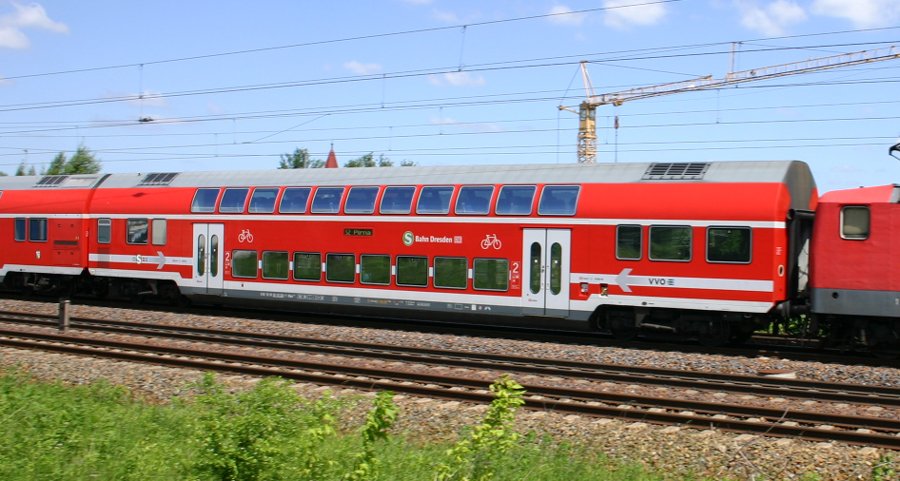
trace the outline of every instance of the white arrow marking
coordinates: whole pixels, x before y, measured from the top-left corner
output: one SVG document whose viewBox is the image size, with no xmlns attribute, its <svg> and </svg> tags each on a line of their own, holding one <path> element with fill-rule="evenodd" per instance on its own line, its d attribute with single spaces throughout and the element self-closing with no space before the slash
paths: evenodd
<svg viewBox="0 0 900 481">
<path fill-rule="evenodd" d="M 624 268 L 616 277 L 614 283 L 620 286 L 620 287 L 624 292 L 628 293 L 633 292 L 629 286 L 632 281 L 629 275 L 632 270 L 631 268 Z"/>
<path fill-rule="evenodd" d="M 161 251 L 157 251 L 158 257 L 158 264 L 157 269 L 160 270 L 164 267 L 166 259 L 164 255 Z"/>
</svg>

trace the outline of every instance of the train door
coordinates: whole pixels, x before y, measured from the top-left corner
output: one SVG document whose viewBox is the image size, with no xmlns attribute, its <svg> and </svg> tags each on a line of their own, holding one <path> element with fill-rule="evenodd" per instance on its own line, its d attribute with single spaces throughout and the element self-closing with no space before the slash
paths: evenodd
<svg viewBox="0 0 900 481">
<path fill-rule="evenodd" d="M 555 317 L 567 317 L 569 313 L 570 261 L 570 229 L 525 229 L 523 243 L 523 295 L 523 309 L 525 314 Z"/>
<path fill-rule="evenodd" d="M 197 292 L 213 295 L 221 295 L 223 290 L 223 262 L 224 252 L 222 245 L 224 234 L 224 224 L 193 224 L 193 286 Z"/>
</svg>

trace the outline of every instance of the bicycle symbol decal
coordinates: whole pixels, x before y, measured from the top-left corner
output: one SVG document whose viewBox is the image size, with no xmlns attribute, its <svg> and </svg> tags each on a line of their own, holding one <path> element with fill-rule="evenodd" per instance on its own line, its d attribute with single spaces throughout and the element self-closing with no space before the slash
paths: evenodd
<svg viewBox="0 0 900 481">
<path fill-rule="evenodd" d="M 253 243 L 254 239 L 253 235 L 250 231 L 249 229 L 243 229 L 241 233 L 239 234 L 238 239 L 239 243 Z"/>
<path fill-rule="evenodd" d="M 488 234 L 481 242 L 481 249 L 487 249 L 492 248 L 498 251 L 502 247 L 502 243 L 496 234 Z"/>
</svg>

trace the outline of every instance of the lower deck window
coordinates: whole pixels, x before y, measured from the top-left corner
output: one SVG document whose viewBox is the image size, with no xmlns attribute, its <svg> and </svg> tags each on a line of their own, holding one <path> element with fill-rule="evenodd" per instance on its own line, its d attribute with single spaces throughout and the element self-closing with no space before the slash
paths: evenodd
<svg viewBox="0 0 900 481">
<path fill-rule="evenodd" d="M 28 235 L 28 240 L 34 242 L 46 242 L 48 238 L 47 230 L 48 220 L 45 218 L 29 218 Z"/>
<path fill-rule="evenodd" d="M 321 254 L 317 253 L 306 253 L 298 252 L 294 254 L 294 269 L 293 274 L 295 280 L 316 281 L 320 281 L 322 268 Z"/>
<path fill-rule="evenodd" d="M 148 219 L 127 219 L 127 225 L 126 240 L 128 244 L 146 244 L 148 240 L 148 234 L 149 228 Z"/>
<path fill-rule="evenodd" d="M 434 287 L 464 289 L 467 285 L 467 262 L 465 258 L 458 258 L 436 257 L 434 260 Z"/>
<path fill-rule="evenodd" d="M 26 241 L 26 218 L 15 218 L 14 223 L 14 241 Z"/>
<path fill-rule="evenodd" d="M 691 261 L 691 249 L 692 231 L 690 226 L 650 226 L 650 243 L 649 256 L 651 260 L 662 261 Z"/>
<path fill-rule="evenodd" d="M 475 259 L 473 265 L 473 284 L 475 289 L 482 290 L 504 291 L 508 290 L 509 270 L 508 259 Z"/>
<path fill-rule="evenodd" d="M 427 257 L 418 257 L 405 256 L 397 258 L 397 284 L 405 286 L 426 286 L 428 277 L 428 264 Z"/>
<path fill-rule="evenodd" d="M 289 266 L 289 261 L 288 252 L 272 251 L 265 251 L 262 257 L 262 278 L 267 279 L 285 280 L 288 278 Z"/>
<path fill-rule="evenodd" d="M 98 220 L 98 233 L 97 235 L 98 243 L 111 243 L 111 219 L 106 218 L 102 218 Z"/>
<path fill-rule="evenodd" d="M 328 254 L 326 257 L 326 280 L 330 282 L 353 282 L 355 279 L 355 258 L 353 254 Z"/>
<path fill-rule="evenodd" d="M 707 231 L 707 259 L 710 262 L 721 263 L 749 263 L 751 260 L 751 229 L 747 227 L 710 227 Z"/>
<path fill-rule="evenodd" d="M 391 267 L 390 260 L 390 256 L 386 255 L 362 255 L 360 259 L 360 282 L 364 284 L 375 284 L 386 285 L 390 283 Z"/>
<path fill-rule="evenodd" d="M 256 251 L 246 250 L 234 250 L 232 257 L 232 272 L 234 277 L 245 278 L 256 278 L 258 270 L 258 254 Z"/>
</svg>

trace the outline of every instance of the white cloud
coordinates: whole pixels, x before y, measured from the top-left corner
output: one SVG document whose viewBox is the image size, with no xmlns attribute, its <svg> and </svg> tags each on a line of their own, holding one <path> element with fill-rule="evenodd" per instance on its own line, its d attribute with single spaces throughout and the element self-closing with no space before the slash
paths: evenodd
<svg viewBox="0 0 900 481">
<path fill-rule="evenodd" d="M 811 8 L 812 12 L 819 15 L 848 19 L 856 28 L 867 28 L 893 25 L 900 21 L 900 3 L 896 0 L 815 0 Z"/>
<path fill-rule="evenodd" d="M 666 5 L 661 3 L 641 5 L 647 0 L 603 0 L 603 7 L 607 9 L 604 15 L 604 23 L 609 26 L 616 28 L 626 28 L 631 25 L 648 26 L 660 23 L 668 13 Z"/>
<path fill-rule="evenodd" d="M 448 11 L 434 9 L 431 15 L 437 20 L 444 23 L 453 24 L 460 22 L 460 18 L 456 13 Z"/>
<path fill-rule="evenodd" d="M 378 64 L 374 63 L 362 63 L 354 60 L 343 63 L 343 67 L 348 70 L 355 74 L 360 75 L 369 75 L 378 73 L 382 71 L 382 66 Z"/>
<path fill-rule="evenodd" d="M 19 49 L 27 48 L 30 44 L 28 39 L 23 30 L 28 29 L 37 29 L 60 33 L 68 33 L 69 29 L 67 25 L 50 19 L 42 6 L 36 3 L 25 5 L 13 2 L 12 5 L 15 11 L 0 16 L 0 47 Z"/>
<path fill-rule="evenodd" d="M 770 36 L 783 35 L 789 26 L 806 20 L 807 16 L 803 8 L 791 0 L 777 0 L 761 7 L 755 2 L 740 0 L 737 3 L 741 13 L 741 24 L 748 29 Z"/>
<path fill-rule="evenodd" d="M 479 86 L 485 84 L 485 79 L 479 75 L 473 75 L 468 72 L 449 72 L 444 74 L 434 75 L 429 75 L 429 80 L 433 85 L 440 86 L 452 86 L 456 87 L 461 86 Z"/>
<path fill-rule="evenodd" d="M 582 13 L 571 13 L 572 11 L 569 7 L 562 5 L 556 5 L 551 8 L 549 14 L 554 15 L 548 18 L 550 22 L 560 25 L 573 26 L 581 25 L 586 18 L 586 14 Z"/>
</svg>

